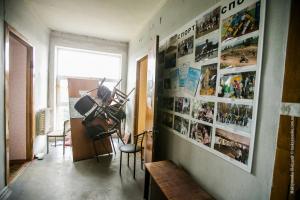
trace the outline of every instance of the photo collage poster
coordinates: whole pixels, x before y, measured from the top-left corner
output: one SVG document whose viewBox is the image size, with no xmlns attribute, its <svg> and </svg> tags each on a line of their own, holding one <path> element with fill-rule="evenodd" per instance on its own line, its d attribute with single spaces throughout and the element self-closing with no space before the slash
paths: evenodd
<svg viewBox="0 0 300 200">
<path fill-rule="evenodd" d="M 158 80 L 158 103 L 159 117 L 158 122 L 160 126 L 179 135 L 183 138 L 207 150 L 245 170 L 251 172 L 256 122 L 260 78 L 265 2 L 256 0 L 231 1 L 227 0 L 219 3 L 209 9 L 160 42 L 160 46 L 158 54 L 158 65 L 159 71 Z"/>
</svg>

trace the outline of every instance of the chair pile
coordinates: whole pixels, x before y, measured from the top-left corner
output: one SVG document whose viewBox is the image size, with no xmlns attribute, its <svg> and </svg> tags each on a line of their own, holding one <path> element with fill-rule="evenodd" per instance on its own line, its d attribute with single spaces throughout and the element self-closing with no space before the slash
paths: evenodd
<svg viewBox="0 0 300 200">
<path fill-rule="evenodd" d="M 98 87 L 89 91 L 77 101 L 74 107 L 83 117 L 82 123 L 85 127 L 87 131 L 86 132 L 93 142 L 95 153 L 98 160 L 98 155 L 97 150 L 95 145 L 95 141 L 100 140 L 102 143 L 104 138 L 110 137 L 115 154 L 116 152 L 112 140 L 112 134 L 116 133 L 123 143 L 121 132 L 121 123 L 123 119 L 125 119 L 126 115 L 124 111 L 124 107 L 129 100 L 129 95 L 133 92 L 134 88 L 127 94 L 126 94 L 117 88 L 121 82 L 121 80 L 115 85 L 113 91 L 104 85 L 105 77 L 100 83 Z M 97 90 L 97 97 L 93 98 L 90 93 L 94 91 Z M 108 124 L 108 128 L 104 127 L 103 123 L 96 123 L 100 121 L 99 120 Z M 103 145 L 107 152 L 109 152 L 106 147 L 103 142 Z"/>
</svg>

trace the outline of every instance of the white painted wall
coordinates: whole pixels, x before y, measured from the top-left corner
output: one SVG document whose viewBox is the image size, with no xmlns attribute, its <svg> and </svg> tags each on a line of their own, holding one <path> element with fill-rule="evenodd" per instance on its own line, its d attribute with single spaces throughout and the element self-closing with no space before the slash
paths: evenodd
<svg viewBox="0 0 300 200">
<path fill-rule="evenodd" d="M 9 160 L 22 160 L 26 159 L 26 79 L 27 57 L 27 47 L 12 37 L 10 37 L 9 42 L 9 53 L 10 57 L 9 60 L 10 67 L 9 78 L 9 100 L 8 105 L 10 110 L 9 113 Z"/>
<path fill-rule="evenodd" d="M 199 184 L 217 199 L 239 200 L 260 199 L 269 199 L 271 190 L 277 137 L 279 122 L 280 106 L 282 91 L 286 47 L 288 30 L 290 7 L 290 0 L 266 0 L 267 4 L 266 9 L 265 34 L 261 80 L 260 95 L 257 121 L 257 125 L 252 173 L 250 174 L 241 169 L 210 153 L 171 133 L 165 132 L 158 133 L 158 150 L 161 159 L 169 159 L 185 168 Z M 162 39 L 169 35 L 186 23 L 216 3 L 218 1 L 206 0 L 169 0 L 155 15 L 137 36 L 130 41 L 129 55 L 128 78 L 127 88 L 135 87 L 136 60 L 146 55 L 152 39 L 157 33 Z M 127 105 L 127 123 L 126 128 L 129 133 L 133 130 L 134 100 Z M 160 16 L 162 22 L 160 25 Z"/>
<path fill-rule="evenodd" d="M 109 40 L 92 37 L 73 34 L 60 32 L 56 31 L 51 31 L 50 39 L 49 70 L 49 97 L 48 107 L 55 109 L 56 94 L 56 90 L 55 81 L 56 77 L 55 60 L 55 47 L 58 46 L 81 49 L 96 51 L 109 53 L 116 54 L 120 54 L 122 57 L 122 72 L 121 76 L 122 80 L 121 87 L 122 91 L 126 91 L 127 81 L 127 68 L 128 60 L 127 62 L 128 52 L 128 43 L 124 42 L 113 41 Z"/>
</svg>

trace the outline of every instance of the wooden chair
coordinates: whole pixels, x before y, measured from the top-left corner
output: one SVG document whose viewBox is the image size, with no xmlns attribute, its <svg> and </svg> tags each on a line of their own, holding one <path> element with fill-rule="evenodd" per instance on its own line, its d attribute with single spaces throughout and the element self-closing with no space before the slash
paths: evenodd
<svg viewBox="0 0 300 200">
<path fill-rule="evenodd" d="M 64 120 L 64 127 L 63 132 L 59 131 L 55 131 L 48 134 L 47 135 L 47 155 L 49 152 L 49 138 L 54 138 L 55 140 L 55 146 L 56 148 L 56 144 L 57 138 L 63 138 L 63 156 L 65 153 L 65 138 L 67 134 L 67 133 L 71 131 L 70 126 L 70 120 L 66 120 L 65 122 Z"/>
<path fill-rule="evenodd" d="M 128 156 L 127 163 L 129 167 L 129 156 L 130 154 L 134 154 L 134 167 L 133 178 L 135 179 L 136 160 L 136 154 L 137 152 L 141 152 L 141 167 L 143 170 L 143 142 L 145 134 L 150 131 L 144 131 L 144 132 L 139 134 L 134 137 L 134 144 L 126 144 L 119 147 L 120 153 L 120 167 L 119 172 L 121 176 L 122 158 L 122 153 L 127 153 Z"/>
</svg>

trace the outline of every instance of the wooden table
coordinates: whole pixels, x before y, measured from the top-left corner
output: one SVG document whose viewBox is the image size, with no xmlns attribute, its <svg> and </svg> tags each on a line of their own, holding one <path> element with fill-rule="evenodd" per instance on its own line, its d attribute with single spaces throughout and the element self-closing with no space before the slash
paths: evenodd
<svg viewBox="0 0 300 200">
<path fill-rule="evenodd" d="M 158 161 L 160 162 L 145 163 L 145 176 L 144 195 L 144 199 L 148 200 L 149 196 L 149 190 L 150 176 L 154 180 L 167 199 L 174 200 L 210 200 L 215 199 L 207 193 L 182 169 L 178 167 L 170 161 Z"/>
</svg>

